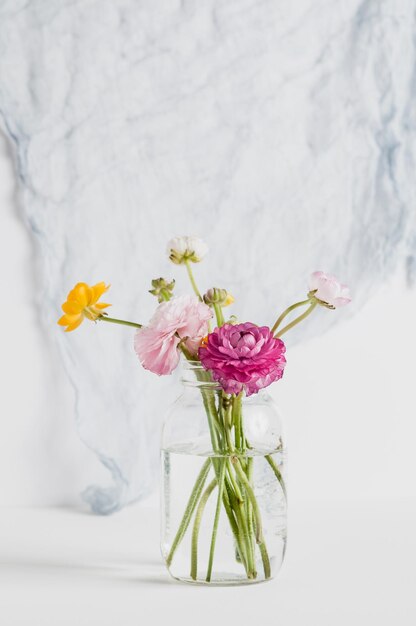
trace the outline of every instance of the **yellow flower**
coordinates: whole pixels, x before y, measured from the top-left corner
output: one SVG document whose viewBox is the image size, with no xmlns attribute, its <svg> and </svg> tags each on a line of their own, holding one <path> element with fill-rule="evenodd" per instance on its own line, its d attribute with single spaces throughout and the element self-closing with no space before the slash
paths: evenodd
<svg viewBox="0 0 416 626">
<path fill-rule="evenodd" d="M 66 302 L 61 306 L 65 314 L 56 322 L 62 326 L 66 326 L 65 331 L 68 332 L 77 328 L 82 322 L 84 318 L 94 321 L 102 315 L 102 310 L 112 305 L 105 303 L 99 303 L 98 300 L 109 288 L 103 281 L 91 287 L 85 283 L 79 283 L 69 292 Z"/>
<path fill-rule="evenodd" d="M 235 300 L 233 296 L 229 293 L 227 293 L 227 296 L 223 305 L 221 306 L 225 307 L 230 305 L 234 303 Z"/>
</svg>

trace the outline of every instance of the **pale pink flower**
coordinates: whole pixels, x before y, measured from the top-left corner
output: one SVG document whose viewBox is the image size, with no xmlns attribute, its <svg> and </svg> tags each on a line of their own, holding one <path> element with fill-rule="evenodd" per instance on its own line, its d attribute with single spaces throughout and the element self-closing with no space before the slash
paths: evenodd
<svg viewBox="0 0 416 626">
<path fill-rule="evenodd" d="M 185 295 L 174 298 L 167 302 L 163 302 L 159 305 L 147 326 L 137 330 L 134 342 L 135 350 L 144 368 L 160 375 L 171 374 L 179 363 L 180 353 L 178 345 L 183 338 L 185 347 L 193 356 L 197 355 L 198 348 L 202 339 L 208 332 L 208 320 L 213 316 L 209 307 L 194 296 Z"/>
<path fill-rule="evenodd" d="M 344 306 L 349 303 L 351 299 L 348 286 L 340 283 L 334 276 L 325 273 L 321 271 L 316 271 L 312 273 L 309 282 L 309 288 L 316 300 L 321 304 L 330 308 L 338 308 Z"/>
</svg>

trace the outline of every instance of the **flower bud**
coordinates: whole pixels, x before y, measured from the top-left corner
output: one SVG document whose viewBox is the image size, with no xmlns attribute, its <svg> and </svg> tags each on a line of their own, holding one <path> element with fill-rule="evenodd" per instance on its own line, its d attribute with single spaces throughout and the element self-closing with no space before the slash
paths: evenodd
<svg viewBox="0 0 416 626">
<path fill-rule="evenodd" d="M 227 292 L 227 290 L 218 288 L 211 288 L 204 294 L 203 299 L 206 304 L 211 305 L 217 304 L 223 307 L 227 306 L 233 303 L 234 299 L 232 295 Z"/>
<path fill-rule="evenodd" d="M 195 263 L 199 262 L 204 258 L 209 248 L 203 240 L 192 236 L 178 236 L 180 237 L 175 237 L 168 242 L 167 252 L 171 261 L 176 264 L 182 264 L 188 261 Z"/>
<path fill-rule="evenodd" d="M 151 284 L 152 284 L 153 289 L 149 290 L 149 294 L 150 293 L 158 298 L 158 302 L 168 301 L 171 299 L 173 290 L 175 285 L 175 279 L 169 282 L 165 279 L 161 277 L 157 279 L 153 279 Z"/>
<path fill-rule="evenodd" d="M 315 302 L 320 305 L 330 309 L 335 309 L 344 306 L 349 303 L 351 299 L 348 287 L 340 282 L 333 276 L 320 271 L 316 271 L 311 275 L 309 283 L 309 291 L 308 296 L 310 300 Z"/>
</svg>

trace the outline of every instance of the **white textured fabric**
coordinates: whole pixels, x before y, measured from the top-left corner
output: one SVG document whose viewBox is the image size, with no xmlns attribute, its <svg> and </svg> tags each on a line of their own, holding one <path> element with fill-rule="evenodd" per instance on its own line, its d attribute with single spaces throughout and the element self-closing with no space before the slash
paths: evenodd
<svg viewBox="0 0 416 626">
<path fill-rule="evenodd" d="M 406 261 L 410 275 L 415 272 L 412 249 L 415 245 L 415 68 L 414 28 L 415 0 L 336 1 L 215 0 L 181 2 L 0 0 L 0 109 L 3 128 L 14 144 L 24 217 L 36 243 L 39 265 L 37 290 L 46 333 L 55 333 L 74 391 L 74 407 L 81 437 L 99 456 L 114 478 L 111 488 L 91 487 L 84 493 L 95 512 L 110 512 L 150 491 L 157 475 L 158 439 L 162 413 L 177 390 L 171 378 L 159 379 L 141 370 L 132 348 L 132 331 L 126 328 L 86 324 L 67 336 L 55 324 L 61 302 L 76 281 L 112 283 L 107 300 L 113 303 L 111 315 L 143 322 L 150 317 L 156 302 L 147 292 L 152 278 L 178 276 L 178 292 L 185 291 L 185 276 L 165 257 L 166 240 L 179 233 L 205 237 L 211 249 L 203 263 L 195 267 L 202 290 L 210 286 L 227 287 L 237 299 L 233 310 L 241 319 L 271 324 L 284 306 L 305 295 L 309 272 L 319 269 L 331 272 L 351 286 L 355 310 L 398 262 Z M 294 339 L 322 330 L 349 312 L 320 311 L 303 329 L 293 333 Z"/>
</svg>

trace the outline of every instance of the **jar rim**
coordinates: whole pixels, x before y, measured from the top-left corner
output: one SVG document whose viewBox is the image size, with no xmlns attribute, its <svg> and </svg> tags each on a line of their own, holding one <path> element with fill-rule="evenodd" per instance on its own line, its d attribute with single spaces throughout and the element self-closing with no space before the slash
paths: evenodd
<svg viewBox="0 0 416 626">
<path fill-rule="evenodd" d="M 213 380 L 210 371 L 204 368 L 202 364 L 199 360 L 184 360 L 182 362 L 182 374 L 181 381 L 184 385 L 193 387 L 214 389 L 218 390 L 222 389 L 221 385 L 216 381 Z"/>
<path fill-rule="evenodd" d="M 196 369 L 206 371 L 201 362 L 201 361 L 197 360 L 193 360 L 183 359 L 182 361 L 182 365 L 183 369 L 188 370 L 194 370 Z"/>
</svg>

